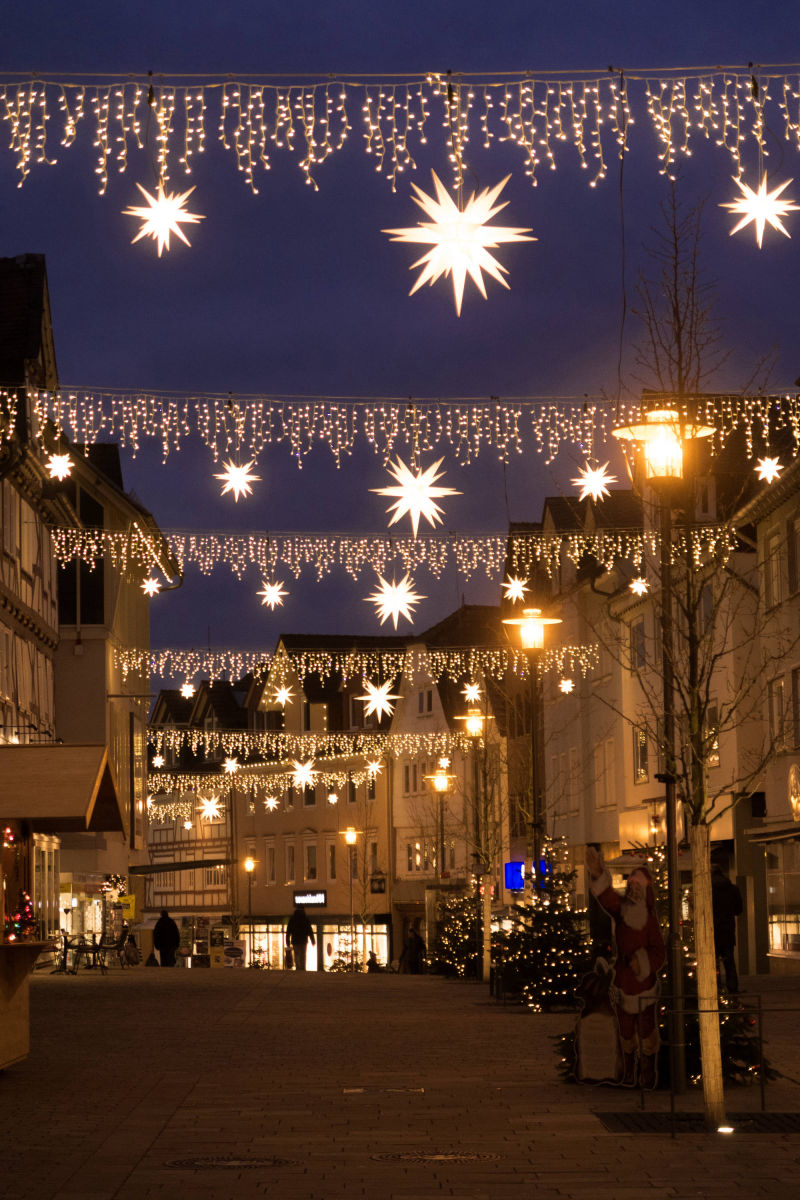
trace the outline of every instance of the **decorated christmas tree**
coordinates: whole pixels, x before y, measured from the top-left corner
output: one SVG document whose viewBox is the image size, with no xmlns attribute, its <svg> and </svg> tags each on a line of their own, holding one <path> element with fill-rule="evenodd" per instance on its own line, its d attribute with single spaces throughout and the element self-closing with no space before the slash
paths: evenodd
<svg viewBox="0 0 800 1200">
<path fill-rule="evenodd" d="M 33 938 L 36 932 L 36 924 L 32 900 L 29 894 L 24 890 L 19 893 L 18 903 L 15 909 L 7 914 L 4 924 L 4 937 L 6 941 L 10 942 Z"/>
<path fill-rule="evenodd" d="M 479 909 L 476 896 L 463 896 L 443 897 L 438 907 L 438 934 L 434 949 L 436 969 L 444 974 L 466 978 L 475 978 L 477 971 L 480 942 Z"/>
<path fill-rule="evenodd" d="M 574 882 L 576 873 L 570 866 L 565 839 L 546 838 L 542 850 L 542 868 L 531 899 L 513 906 L 510 929 L 501 930 L 494 938 L 493 957 L 505 992 L 516 994 L 531 1010 L 539 1012 L 561 1007 L 574 1007 L 575 989 L 589 965 L 589 950 L 584 911 L 576 909 L 574 903 Z"/>
</svg>

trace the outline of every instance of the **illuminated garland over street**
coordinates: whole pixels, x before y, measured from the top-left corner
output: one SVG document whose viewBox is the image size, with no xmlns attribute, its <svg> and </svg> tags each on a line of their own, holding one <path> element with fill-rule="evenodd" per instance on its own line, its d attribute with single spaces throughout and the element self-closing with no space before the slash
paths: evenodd
<svg viewBox="0 0 800 1200">
<path fill-rule="evenodd" d="M 423 566 L 438 580 L 450 566 L 466 579 L 482 569 L 490 580 L 501 573 L 509 551 L 511 573 L 530 577 L 538 567 L 554 576 L 566 559 L 576 565 L 589 554 L 608 568 L 618 559 L 629 559 L 637 566 L 658 548 L 658 534 L 637 529 L 625 530 L 598 529 L 594 533 L 530 531 L 492 534 L 464 535 L 443 531 L 412 536 L 399 534 L 279 533 L 163 532 L 159 539 L 136 527 L 127 531 L 63 528 L 51 529 L 54 554 L 62 566 L 77 556 L 94 568 L 104 557 L 122 574 L 161 565 L 165 544 L 182 574 L 191 566 L 207 576 L 220 566 L 227 566 L 240 581 L 253 566 L 267 579 L 281 564 L 297 579 L 306 568 L 312 568 L 319 582 L 338 567 L 357 580 L 365 570 L 384 576 L 399 559 L 402 571 L 413 573 Z M 721 550 L 729 552 L 735 544 L 735 533 L 724 526 L 707 525 L 676 533 L 673 549 L 674 558 L 688 555 L 696 564 Z"/>
<path fill-rule="evenodd" d="M 297 733 L 273 731 L 182 729 L 173 727 L 148 726 L 148 741 L 159 754 L 188 747 L 194 755 L 201 751 L 208 755 L 221 751 L 228 756 L 248 757 L 255 755 L 274 759 L 327 758 L 346 755 L 361 756 L 376 760 L 385 755 L 397 757 L 407 756 L 437 758 L 458 750 L 468 753 L 473 743 L 466 733 L 437 732 L 313 732 Z"/>
<path fill-rule="evenodd" d="M 589 396 L 447 398 L 245 395 L 68 388 L 55 392 L 28 393 L 42 426 L 49 420 L 75 443 L 88 445 L 112 437 L 135 456 L 144 439 L 160 441 L 163 462 L 190 437 L 201 438 L 216 462 L 232 454 L 254 461 L 267 447 L 286 446 L 300 467 L 313 447 L 326 444 L 339 468 L 361 440 L 366 441 L 385 464 L 401 449 L 412 450 L 413 456 L 443 448 L 463 465 L 473 462 L 484 448 L 503 461 L 532 448 L 551 462 L 564 442 L 582 447 L 589 456 L 597 438 L 605 442 L 618 415 L 609 401 Z M 0 405 L 14 411 L 15 397 L 0 391 Z M 638 415 L 638 406 L 632 407 L 625 417 Z M 13 426 L 2 436 L 11 437 Z"/>
<path fill-rule="evenodd" d="M 229 782 L 225 776 L 212 776 L 189 773 L 161 772 L 148 776 L 148 811 L 151 822 L 178 820 L 182 821 L 203 819 L 203 814 L 198 802 L 205 798 L 217 797 L 220 801 L 220 815 L 224 814 L 226 809 L 225 800 L 232 791 Z M 251 804 L 261 803 L 266 811 L 274 811 L 278 807 L 275 802 L 289 786 L 290 777 L 285 764 L 275 764 L 271 769 L 255 769 L 246 766 L 233 789 L 234 794 L 248 796 Z M 366 770 L 327 769 L 315 763 L 316 780 L 319 785 L 330 790 L 343 792 L 351 783 L 360 788 L 370 780 Z"/>
<path fill-rule="evenodd" d="M 608 165 L 629 149 L 633 129 L 641 125 L 644 144 L 654 133 L 660 173 L 673 177 L 678 158 L 690 155 L 703 140 L 727 150 L 734 174 L 742 174 L 742 155 L 748 144 L 764 152 L 768 125 L 796 148 L 800 143 L 800 66 L 784 63 L 778 67 L 704 67 L 667 69 L 609 69 L 583 72 L 413 73 L 385 78 L 331 73 L 325 77 L 278 75 L 218 76 L 109 74 L 85 79 L 70 73 L 57 76 L 6 71 L 0 78 L 0 107 L 21 186 L 35 166 L 53 166 L 80 137 L 93 143 L 99 192 L 106 191 L 110 170 L 125 173 L 135 152 L 145 147 L 148 125 L 153 127 L 159 181 L 189 175 L 211 136 L 218 139 L 253 192 L 278 151 L 294 158 L 307 183 L 316 188 L 316 169 L 356 135 L 375 167 L 396 188 L 399 174 L 416 169 L 415 155 L 438 132 L 458 186 L 463 182 L 468 146 L 473 139 L 486 149 L 508 141 L 519 149 L 525 173 L 535 185 L 540 170 L 556 170 L 557 159 L 582 165 L 592 187 L 607 174 Z"/>
<path fill-rule="evenodd" d="M 410 646 L 399 649 L 302 650 L 274 656 L 268 651 L 215 651 L 171 649 L 149 650 L 114 648 L 114 658 L 125 680 L 130 672 L 145 672 L 160 678 L 240 679 L 251 672 L 257 680 L 273 672 L 272 682 L 276 688 L 296 674 L 300 679 L 314 673 L 327 678 L 334 674 L 360 681 L 369 677 L 391 679 L 401 674 L 410 685 L 418 678 L 438 680 L 445 676 L 453 679 L 489 677 L 500 681 L 509 670 L 523 679 L 528 675 L 528 660 L 525 652 L 508 647 L 475 647 L 457 648 Z M 598 645 L 564 645 L 547 649 L 542 657 L 543 670 L 561 675 L 579 672 L 583 676 L 596 667 L 599 659 Z"/>
</svg>

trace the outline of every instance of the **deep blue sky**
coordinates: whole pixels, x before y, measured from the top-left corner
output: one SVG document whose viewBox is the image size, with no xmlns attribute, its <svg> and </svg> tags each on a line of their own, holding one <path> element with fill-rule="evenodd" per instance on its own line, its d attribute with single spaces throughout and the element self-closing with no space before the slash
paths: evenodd
<svg viewBox="0 0 800 1200">
<path fill-rule="evenodd" d="M 406 175 L 394 195 L 362 151 L 360 130 L 354 128 L 348 148 L 317 169 L 319 192 L 305 186 L 294 159 L 277 151 L 255 197 L 213 138 L 191 181 L 198 185 L 190 205 L 207 219 L 159 261 L 151 242 L 129 245 L 136 225 L 120 211 L 137 200 L 134 181 L 152 187 L 152 169 L 145 154 L 132 155 L 126 176 L 111 173 L 107 195 L 98 197 L 86 133 L 52 168 L 38 167 L 20 190 L 5 142 L 0 148 L 2 254 L 46 253 L 60 377 L 63 384 L 217 391 L 411 395 L 616 392 L 620 318 L 620 210 L 617 165 L 594 190 L 569 151 L 530 188 L 517 149 L 470 150 L 469 167 L 484 187 L 512 171 L 503 223 L 532 227 L 538 241 L 498 253 L 510 272 L 508 293 L 489 280 L 487 302 L 468 286 L 462 317 L 456 318 L 448 283 L 408 296 L 415 248 L 392 244 L 380 230 L 417 221 Z M 143 3 L 135 6 L 6 0 L 0 19 L 3 69 L 60 72 L 371 72 L 606 68 L 790 62 L 800 59 L 800 15 L 785 5 L 609 3 L 376 3 Z M 261 457 L 256 495 L 246 504 L 220 499 L 209 455 L 197 445 L 161 464 L 158 449 L 146 444 L 135 462 L 126 462 L 126 480 L 165 528 L 382 530 L 385 503 L 367 491 L 388 482 L 377 458 L 365 451 L 337 473 L 327 450 L 316 450 L 301 473 L 280 447 Z M 741 387 L 756 357 L 777 347 L 773 387 L 789 387 L 800 374 L 796 308 L 800 222 L 787 218 L 792 240 L 768 233 L 761 253 L 749 233 L 730 239 L 731 217 L 716 205 L 733 197 L 730 159 L 714 145 L 701 145 L 682 171 L 681 193 L 688 202 L 708 195 L 705 262 L 721 288 L 719 314 L 732 355 L 716 386 Z M 222 571 L 153 602 L 153 645 L 270 647 L 280 631 L 381 631 L 363 598 L 375 583 L 371 576 L 352 586 L 342 575 L 317 586 L 309 573 L 296 582 L 283 572 L 291 597 L 275 615 L 259 605 L 255 575 L 240 583 Z M 449 463 L 445 483 L 466 493 L 447 501 L 447 527 L 460 531 L 502 530 L 508 518 L 536 520 L 548 492 L 565 491 L 581 456 L 575 450 L 548 467 L 534 454 L 512 463 L 506 480 L 489 455 L 470 470 Z M 646 239 L 665 191 L 647 124 L 639 122 L 624 170 L 629 303 Z M 500 590 L 480 580 L 437 582 L 421 572 L 417 587 L 430 598 L 420 607 L 417 630 L 444 616 L 458 601 L 495 602 Z M 435 116 L 428 151 L 419 155 L 415 181 L 428 190 L 431 168 L 448 178 Z M 798 150 L 771 140 L 770 171 L 798 179 L 790 194 L 800 197 Z M 640 388 L 631 370 L 636 321 L 628 316 L 623 378 L 633 394 Z M 746 161 L 753 180 L 757 163 L 751 151 Z"/>
</svg>

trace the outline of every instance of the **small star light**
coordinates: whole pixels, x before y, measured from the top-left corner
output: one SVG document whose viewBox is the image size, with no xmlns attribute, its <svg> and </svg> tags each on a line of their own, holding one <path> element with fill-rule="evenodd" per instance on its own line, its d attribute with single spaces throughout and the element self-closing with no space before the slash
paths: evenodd
<svg viewBox="0 0 800 1200">
<path fill-rule="evenodd" d="M 512 602 L 523 602 L 528 589 L 526 580 L 518 578 L 509 575 L 506 580 L 501 583 L 505 594 L 504 598 Z"/>
<path fill-rule="evenodd" d="M 51 454 L 46 461 L 46 467 L 51 479 L 62 481 L 70 475 L 73 467 L 70 455 L 66 454 Z"/>
<path fill-rule="evenodd" d="M 255 460 L 251 460 L 243 464 L 237 464 L 232 461 L 223 463 L 223 472 L 213 477 L 224 483 L 221 493 L 222 497 L 229 492 L 233 492 L 234 499 L 237 503 L 240 496 L 252 495 L 251 483 L 260 480 L 259 476 L 252 473 L 250 469 L 255 465 Z"/>
<path fill-rule="evenodd" d="M 164 759 L 162 755 L 159 754 L 154 756 L 152 760 L 152 764 L 154 768 L 159 769 L 164 766 Z"/>
<path fill-rule="evenodd" d="M 779 460 L 774 458 L 763 458 L 757 463 L 756 470 L 759 480 L 763 481 L 769 484 L 779 477 L 783 467 Z"/>
<path fill-rule="evenodd" d="M 277 606 L 283 606 L 283 599 L 288 593 L 283 587 L 282 580 L 272 583 L 262 580 L 263 588 L 257 593 L 262 599 L 262 606 L 268 606 L 272 611 Z"/>
<path fill-rule="evenodd" d="M 764 230 L 767 223 L 787 237 L 791 237 L 779 218 L 790 212 L 800 210 L 799 206 L 788 200 L 779 200 L 783 191 L 792 183 L 791 178 L 771 192 L 767 192 L 767 176 L 765 172 L 757 192 L 753 190 L 739 178 L 734 177 L 734 181 L 742 192 L 742 196 L 731 202 L 726 202 L 719 204 L 736 214 L 743 214 L 741 220 L 730 232 L 731 236 L 741 230 L 752 221 L 755 228 L 757 245 L 761 249 Z"/>
<path fill-rule="evenodd" d="M 444 474 L 438 470 L 444 460 L 440 459 L 425 470 L 418 470 L 415 475 L 398 456 L 396 463 L 389 465 L 388 470 L 397 482 L 397 486 L 369 489 L 377 494 L 397 497 L 396 501 L 386 511 L 395 513 L 389 523 L 390 527 L 403 517 L 407 512 L 410 517 L 414 536 L 417 536 L 420 517 L 424 517 L 432 526 L 441 522 L 443 510 L 435 501 L 437 497 L 463 494 L 454 489 L 434 486 L 436 480 Z"/>
<path fill-rule="evenodd" d="M 629 585 L 629 589 L 634 595 L 641 596 L 645 594 L 649 591 L 649 585 L 647 580 L 642 577 L 637 577 L 632 580 Z"/>
<path fill-rule="evenodd" d="M 297 788 L 306 787 L 314 787 L 317 773 L 313 771 L 314 759 L 310 759 L 303 763 L 296 760 L 292 761 L 292 785 Z"/>
<path fill-rule="evenodd" d="M 383 764 L 377 760 L 371 760 L 367 762 L 366 767 L 367 773 L 370 779 L 374 779 L 383 771 Z"/>
<path fill-rule="evenodd" d="M 188 699 L 194 696 L 196 690 L 193 684 L 187 681 L 181 685 L 180 691 L 181 697 Z"/>
<path fill-rule="evenodd" d="M 133 206 L 123 211 L 123 215 L 134 216 L 142 221 L 142 227 L 139 232 L 132 240 L 132 245 L 145 236 L 152 237 L 158 244 L 158 256 L 161 257 L 163 249 L 170 250 L 170 236 L 173 232 L 189 247 L 190 243 L 180 227 L 181 223 L 194 224 L 205 218 L 200 215 L 187 212 L 183 207 L 188 198 L 195 189 L 191 188 L 185 193 L 164 193 L 163 184 L 159 183 L 157 196 L 153 196 L 137 183 L 137 187 L 147 202 L 147 205 Z"/>
<path fill-rule="evenodd" d="M 282 685 L 276 689 L 274 701 L 284 707 L 293 700 L 293 693 L 290 688 L 284 685 Z"/>
<path fill-rule="evenodd" d="M 364 715 L 369 716 L 374 714 L 380 719 L 384 715 L 391 716 L 394 711 L 391 701 L 399 700 L 399 696 L 389 694 L 390 682 L 375 686 L 371 681 L 365 681 L 365 687 L 368 694 L 355 698 L 366 703 Z"/>
<path fill-rule="evenodd" d="M 225 774 L 234 775 L 239 768 L 238 759 L 227 757 L 224 762 L 224 770 Z"/>
<path fill-rule="evenodd" d="M 579 496 L 580 501 L 590 496 L 595 502 L 610 494 L 607 484 L 618 482 L 616 478 L 607 474 L 608 463 L 598 467 L 594 468 L 587 463 L 583 470 L 578 472 L 578 476 L 570 481 L 572 485 L 581 489 Z"/>
<path fill-rule="evenodd" d="M 566 695 L 571 694 L 574 690 L 574 681 L 569 678 L 563 678 L 559 684 L 559 690 Z"/>
<path fill-rule="evenodd" d="M 149 577 L 141 582 L 141 587 L 145 595 L 149 597 L 153 597 L 159 593 L 162 585 L 158 580 L 152 577 Z"/>
<path fill-rule="evenodd" d="M 481 271 L 485 271 L 503 286 L 509 288 L 503 277 L 508 272 L 489 251 L 504 243 L 538 240 L 528 236 L 530 229 L 486 225 L 488 221 L 505 207 L 508 202 L 496 205 L 496 200 L 510 177 L 509 175 L 493 188 L 484 188 L 477 196 L 473 193 L 462 209 L 454 202 L 437 176 L 432 172 L 436 198 L 429 196 L 413 183 L 414 201 L 431 220 L 410 228 L 381 230 L 391 235 L 393 241 L 423 244 L 432 247 L 410 268 L 422 267 L 420 273 L 409 294 L 413 294 L 426 283 L 432 285 L 443 275 L 452 277 L 456 312 L 460 316 L 467 274 L 472 279 L 483 297 L 487 298 Z"/>
<path fill-rule="evenodd" d="M 461 694 L 464 696 L 466 702 L 474 704 L 479 702 L 481 693 L 480 684 L 469 682 L 465 684 Z"/>
<path fill-rule="evenodd" d="M 264 801 L 264 804 L 267 811 L 274 812 L 278 808 L 279 802 L 278 798 L 275 796 L 267 796 Z"/>
<path fill-rule="evenodd" d="M 413 582 L 407 572 L 399 582 L 389 583 L 383 576 L 378 575 L 380 586 L 373 594 L 365 598 L 367 602 L 375 603 L 381 625 L 389 618 L 392 618 L 396 630 L 399 616 L 403 616 L 413 623 L 412 609 L 425 597 L 413 591 Z"/>
<path fill-rule="evenodd" d="M 220 801 L 218 797 L 213 796 L 208 798 L 204 798 L 200 800 L 200 814 L 202 818 L 209 821 L 218 820 L 221 816 L 221 812 Z"/>
</svg>

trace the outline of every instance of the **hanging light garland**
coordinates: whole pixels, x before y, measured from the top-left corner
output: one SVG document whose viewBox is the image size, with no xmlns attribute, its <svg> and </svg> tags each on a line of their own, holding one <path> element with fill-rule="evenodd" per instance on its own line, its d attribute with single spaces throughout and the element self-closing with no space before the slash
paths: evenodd
<svg viewBox="0 0 800 1200">
<path fill-rule="evenodd" d="M 782 129 L 784 141 L 800 146 L 800 119 L 796 100 L 800 85 L 800 65 L 784 64 L 773 67 L 699 67 L 568 72 L 559 70 L 488 73 L 411 73 L 403 77 L 252 75 L 237 80 L 230 75 L 132 76 L 112 73 L 90 78 L 9 71 L 0 74 L 0 105 L 21 186 L 35 167 L 54 167 L 82 137 L 93 144 L 98 190 L 106 191 L 110 170 L 127 171 L 132 151 L 141 150 L 148 113 L 155 119 L 159 178 L 165 187 L 172 171 L 187 176 L 214 131 L 248 186 L 257 193 L 259 173 L 271 170 L 273 155 L 283 152 L 294 159 L 306 183 L 317 189 L 317 168 L 346 145 L 357 128 L 363 150 L 394 190 L 400 175 L 416 168 L 414 154 L 440 130 L 456 186 L 462 185 L 467 144 L 478 138 L 485 149 L 508 142 L 521 152 L 525 175 L 536 185 L 540 168 L 555 170 L 560 160 L 580 163 L 593 187 L 607 174 L 607 162 L 628 151 L 632 129 L 649 125 L 655 134 L 659 172 L 673 177 L 678 158 L 690 155 L 698 142 L 709 141 L 729 153 L 737 178 L 742 175 L 742 157 L 749 143 L 763 148 L 769 123 Z"/>
<path fill-rule="evenodd" d="M 169 648 L 154 650 L 114 647 L 114 660 L 125 680 L 130 673 L 149 672 L 153 677 L 168 678 L 238 679 L 251 673 L 258 681 L 271 674 L 276 688 L 274 702 L 283 705 L 292 701 L 293 693 L 282 681 L 290 677 L 316 675 L 327 678 L 337 674 L 344 681 L 372 676 L 392 679 L 401 674 L 411 687 L 418 678 L 438 681 L 444 677 L 457 680 L 487 676 L 500 681 L 509 672 L 527 679 L 528 655 L 509 646 L 485 647 L 428 647 L 412 645 L 407 647 L 334 650 L 324 649 L 293 650 L 290 654 L 280 651 L 274 655 L 267 651 L 219 651 Z M 583 677 L 596 668 L 599 660 L 599 649 L 596 643 L 581 645 L 565 645 L 546 649 L 542 661 L 542 670 L 563 675 L 579 672 Z"/>
<path fill-rule="evenodd" d="M 380 761 L 384 755 L 438 757 L 456 749 L 467 752 L 471 746 L 466 734 L 441 731 L 419 732 L 312 732 L 260 731 L 163 727 L 150 725 L 148 729 L 148 740 L 162 758 L 165 752 L 177 752 L 186 746 L 192 753 L 238 755 L 243 758 L 255 756 L 288 761 L 284 769 L 291 774 L 295 787 L 313 786 L 318 759 L 348 756 Z M 246 765 L 239 763 L 239 771 L 247 770 Z"/>
<path fill-rule="evenodd" d="M 220 796 L 220 776 L 185 772 L 160 772 L 148 777 L 148 815 L 151 823 L 193 820 L 199 814 L 201 819 L 217 819 L 204 817 L 202 807 L 206 798 L 219 806 L 220 816 L 224 817 L 227 808 Z M 234 787 L 236 794 L 249 796 L 252 804 L 260 802 L 266 812 L 276 812 L 280 806 L 280 797 L 288 790 L 291 780 L 285 763 L 277 763 L 270 766 L 248 767 L 246 778 Z M 370 782 L 369 769 L 359 765 L 337 767 L 331 763 L 316 763 L 317 784 L 332 789 L 344 790 L 350 783 L 358 788 Z M 230 791 L 230 785 L 224 784 L 225 792 Z"/>
</svg>

